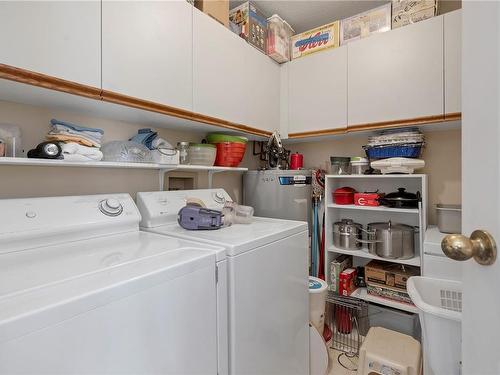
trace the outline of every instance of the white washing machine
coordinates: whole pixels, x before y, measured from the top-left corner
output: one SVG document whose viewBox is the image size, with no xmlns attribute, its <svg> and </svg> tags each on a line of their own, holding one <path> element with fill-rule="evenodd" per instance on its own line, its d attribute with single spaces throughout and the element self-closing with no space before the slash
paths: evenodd
<svg viewBox="0 0 500 375">
<path fill-rule="evenodd" d="M 226 260 L 220 257 L 219 262 L 227 262 L 227 289 L 220 288 L 218 296 L 223 299 L 228 296 L 229 374 L 309 374 L 309 345 L 308 270 L 307 265 L 308 237 L 307 222 L 262 218 L 255 218 L 251 224 L 238 224 L 217 230 L 187 231 L 177 224 L 177 214 L 189 198 L 201 199 L 209 209 L 221 209 L 226 201 L 231 201 L 230 196 L 222 189 L 137 193 L 137 203 L 142 216 L 141 229 L 180 238 L 192 239 L 201 243 L 221 246 L 226 249 Z M 219 272 L 219 284 L 224 278 L 224 273 Z"/>
<path fill-rule="evenodd" d="M 220 249 L 181 239 L 139 231 L 140 214 L 128 193 L 107 195 L 0 200 L 0 374 L 108 374 L 112 373 L 217 374 L 216 286 L 215 253 Z"/>
</svg>

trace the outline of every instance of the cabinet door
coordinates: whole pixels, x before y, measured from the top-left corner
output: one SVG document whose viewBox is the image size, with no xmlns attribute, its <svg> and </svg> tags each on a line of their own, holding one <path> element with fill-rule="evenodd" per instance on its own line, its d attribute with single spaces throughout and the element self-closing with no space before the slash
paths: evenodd
<svg viewBox="0 0 500 375">
<path fill-rule="evenodd" d="M 348 121 L 350 125 L 415 118 L 434 115 L 442 115 L 444 110 L 443 105 L 443 17 L 436 17 L 431 19 L 373 36 L 348 44 L 348 58 L 349 62 L 348 79 Z"/>
<path fill-rule="evenodd" d="M 462 11 L 458 10 L 444 15 L 444 65 L 445 99 L 444 110 L 445 114 L 461 112 L 461 59 L 462 29 Z"/>
<path fill-rule="evenodd" d="M 317 53 L 294 60 L 289 63 L 289 117 L 288 121 L 289 127 L 288 132 L 293 133 L 329 129 L 343 128 L 347 127 L 347 46 L 337 48 Z"/>
<path fill-rule="evenodd" d="M 194 111 L 203 114 L 265 130 L 271 131 L 280 127 L 280 72 L 279 65 L 222 25 L 194 8 L 193 27 L 193 89 L 193 97 Z"/>
<path fill-rule="evenodd" d="M 168 0 L 166 1 L 103 1 L 102 9 L 103 79 L 103 89 L 179 108 L 192 110 L 192 6 L 184 0 Z"/>
<path fill-rule="evenodd" d="M 100 35 L 101 17 L 101 1 L 78 1 L 74 2 L 50 1 L 37 2 L 11 1 L 0 1 L 0 63 L 9 65 L 56 77 L 100 88 L 101 77 L 100 73 L 101 53 Z"/>
</svg>

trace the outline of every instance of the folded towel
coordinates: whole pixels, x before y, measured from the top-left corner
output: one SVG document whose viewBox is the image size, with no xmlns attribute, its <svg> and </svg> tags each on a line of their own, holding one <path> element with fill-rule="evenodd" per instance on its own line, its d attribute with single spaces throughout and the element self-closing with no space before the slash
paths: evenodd
<svg viewBox="0 0 500 375">
<path fill-rule="evenodd" d="M 98 148 L 94 147 L 89 147 L 73 142 L 67 143 L 60 143 L 62 150 L 64 156 L 69 155 L 79 155 L 84 156 L 92 160 L 97 161 L 101 160 L 103 158 L 103 154 Z"/>
<path fill-rule="evenodd" d="M 105 134 L 103 130 L 98 128 L 93 128 L 76 125 L 68 122 L 62 121 L 55 119 L 53 119 L 49 122 L 53 125 L 61 125 L 74 130 L 77 131 L 87 131 L 100 133 L 101 135 Z"/>
<path fill-rule="evenodd" d="M 49 134 L 68 134 L 73 135 L 84 136 L 89 139 L 96 140 L 94 141 L 100 142 L 102 138 L 102 134 L 98 133 L 99 132 L 81 131 L 77 131 L 67 127 L 60 125 L 53 125 L 52 124 L 51 129 Z"/>
<path fill-rule="evenodd" d="M 50 134 L 50 133 L 45 137 L 49 140 L 65 142 L 75 142 L 85 146 L 90 146 L 99 147 L 101 146 L 99 142 L 96 142 L 92 140 L 90 140 L 82 136 L 71 135 L 59 134 Z"/>
<path fill-rule="evenodd" d="M 76 162 L 92 162 L 99 161 L 100 159 L 98 160 L 88 157 L 84 155 L 76 154 L 63 154 L 63 158 L 65 161 Z"/>
</svg>

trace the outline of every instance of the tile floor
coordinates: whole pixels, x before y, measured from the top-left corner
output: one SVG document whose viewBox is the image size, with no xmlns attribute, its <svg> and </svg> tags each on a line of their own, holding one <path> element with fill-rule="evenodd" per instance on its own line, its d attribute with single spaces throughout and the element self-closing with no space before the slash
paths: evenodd
<svg viewBox="0 0 500 375">
<path fill-rule="evenodd" d="M 329 353 L 330 361 L 328 375 L 352 375 L 357 373 L 357 369 L 358 357 L 349 358 L 341 352 L 334 349 L 329 348 Z M 344 366 L 340 365 L 341 362 Z"/>
</svg>

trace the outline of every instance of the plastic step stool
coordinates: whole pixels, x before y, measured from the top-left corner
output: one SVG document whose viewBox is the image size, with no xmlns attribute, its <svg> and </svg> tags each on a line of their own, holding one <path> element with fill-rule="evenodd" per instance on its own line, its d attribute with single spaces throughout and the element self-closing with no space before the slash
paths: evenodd
<svg viewBox="0 0 500 375">
<path fill-rule="evenodd" d="M 410 336 L 380 327 L 371 327 L 360 349 L 358 368 L 357 375 L 420 375 L 422 363 L 421 356 L 421 347 L 419 342 Z"/>
</svg>

